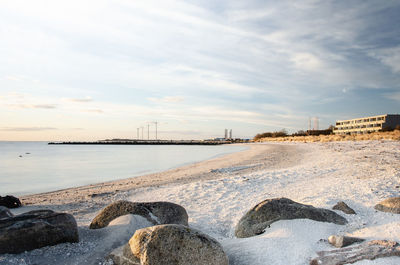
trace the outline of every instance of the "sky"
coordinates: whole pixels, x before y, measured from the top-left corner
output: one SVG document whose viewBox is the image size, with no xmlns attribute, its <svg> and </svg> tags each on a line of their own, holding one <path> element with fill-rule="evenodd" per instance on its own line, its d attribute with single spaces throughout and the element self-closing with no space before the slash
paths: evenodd
<svg viewBox="0 0 400 265">
<path fill-rule="evenodd" d="M 103 1 L 88 1 L 0 0 L 0 140 L 31 140 L 35 141 L 88 140 L 119 138 L 137 138 L 137 132 L 146 139 L 148 127 L 150 140 L 155 138 L 155 122 L 158 122 L 158 139 L 204 139 L 224 136 L 225 128 L 233 130 L 233 137 L 251 138 L 258 133 L 285 129 L 289 132 L 308 129 L 308 120 L 317 116 L 320 130 L 326 128 L 337 120 L 390 113 L 400 113 L 400 9 L 400 1 L 371 1 L 361 0 L 343 1 L 316 0 L 294 1 L 180 0 L 138 1 L 123 0 Z"/>
</svg>

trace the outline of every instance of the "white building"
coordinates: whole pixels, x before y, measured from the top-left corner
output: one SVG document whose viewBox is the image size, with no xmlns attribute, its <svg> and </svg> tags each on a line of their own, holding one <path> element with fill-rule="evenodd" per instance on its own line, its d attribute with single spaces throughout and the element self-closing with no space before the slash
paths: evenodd
<svg viewBox="0 0 400 265">
<path fill-rule="evenodd" d="M 400 125 L 400 114 L 385 114 L 383 115 L 373 116 L 369 117 L 359 118 L 347 120 L 340 120 L 336 122 L 336 125 L 333 131 L 336 134 L 354 134 L 367 133 L 372 132 L 379 131 L 386 128 L 390 129 L 394 129 L 398 125 Z"/>
</svg>

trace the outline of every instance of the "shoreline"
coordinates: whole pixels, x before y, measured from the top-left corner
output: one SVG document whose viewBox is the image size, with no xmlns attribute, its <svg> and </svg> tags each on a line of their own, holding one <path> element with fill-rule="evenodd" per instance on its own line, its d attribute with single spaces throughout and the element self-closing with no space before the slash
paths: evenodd
<svg viewBox="0 0 400 265">
<path fill-rule="evenodd" d="M 42 208 L 52 209 L 56 211 L 64 211 L 78 216 L 81 212 L 78 208 L 85 208 L 85 215 L 99 210 L 117 197 L 121 197 L 125 193 L 131 192 L 136 189 L 165 186 L 171 184 L 182 184 L 189 183 L 201 180 L 210 180 L 220 178 L 227 174 L 245 174 L 261 170 L 286 167 L 300 163 L 301 157 L 300 151 L 298 147 L 287 145 L 280 145 L 263 143 L 261 144 L 241 144 L 249 147 L 249 149 L 241 151 L 225 154 L 206 160 L 155 173 L 117 180 L 92 184 L 53 191 L 21 196 L 21 201 L 25 207 L 37 209 Z M 16 209 L 16 212 L 22 212 L 22 210 Z"/>
<path fill-rule="evenodd" d="M 8 254 L 0 255 L 0 264 L 18 265 L 23 264 L 92 264 L 111 265 L 105 257 L 114 249 L 126 243 L 136 230 L 127 215 L 117 218 L 114 223 L 105 228 L 92 230 L 88 226 L 100 210 L 112 202 L 119 200 L 138 202 L 168 201 L 184 207 L 189 217 L 189 226 L 205 233 L 220 242 L 232 265 L 262 265 L 266 263 L 281 265 L 292 264 L 309 264 L 319 251 L 333 250 L 326 239 L 331 235 L 342 235 L 359 237 L 369 240 L 392 240 L 400 243 L 400 233 L 398 229 L 399 215 L 376 211 L 373 207 L 382 200 L 398 195 L 400 187 L 400 141 L 370 141 L 366 142 L 305 143 L 272 143 L 250 144 L 250 149 L 230 154 L 155 174 L 142 176 L 141 180 L 129 179 L 22 197 L 29 203 L 21 208 L 11 209 L 14 214 L 40 209 L 48 209 L 72 214 L 77 221 L 80 239 L 79 243 L 69 243 L 46 247 L 14 255 Z M 301 203 L 331 210 L 338 201 L 343 201 L 356 211 L 357 215 L 349 215 L 339 211 L 335 212 L 347 219 L 348 225 L 340 225 L 304 219 L 294 220 L 283 220 L 274 223 L 260 235 L 244 239 L 235 237 L 235 227 L 243 215 L 250 209 L 265 199 L 283 197 Z M 378 258 L 367 264 L 382 265 L 399 265 L 399 257 Z M 156 176 L 160 177 L 152 180 Z"/>
</svg>

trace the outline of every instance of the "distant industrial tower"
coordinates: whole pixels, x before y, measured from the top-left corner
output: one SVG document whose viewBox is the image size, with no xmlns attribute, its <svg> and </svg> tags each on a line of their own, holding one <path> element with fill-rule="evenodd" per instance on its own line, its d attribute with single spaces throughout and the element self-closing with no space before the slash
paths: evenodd
<svg viewBox="0 0 400 265">
<path fill-rule="evenodd" d="M 229 139 L 232 139 L 232 129 L 230 129 L 229 134 Z"/>
<path fill-rule="evenodd" d="M 225 129 L 225 137 L 223 138 L 227 139 L 228 137 L 228 129 Z"/>
</svg>

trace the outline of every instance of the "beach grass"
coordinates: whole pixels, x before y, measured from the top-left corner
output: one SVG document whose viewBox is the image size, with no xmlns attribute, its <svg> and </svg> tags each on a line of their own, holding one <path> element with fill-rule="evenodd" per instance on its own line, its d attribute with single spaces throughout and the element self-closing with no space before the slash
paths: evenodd
<svg viewBox="0 0 400 265">
<path fill-rule="evenodd" d="M 377 132 L 365 134 L 340 135 L 331 134 L 331 135 L 307 136 L 290 136 L 271 138 L 272 137 L 261 138 L 255 142 L 322 142 L 345 141 L 356 141 L 379 140 L 391 140 L 400 141 L 400 130 L 393 130 L 395 131 L 381 132 Z"/>
</svg>

